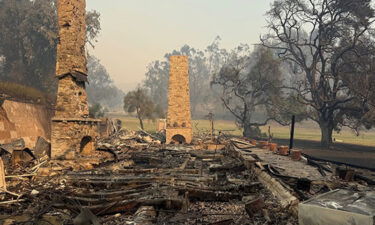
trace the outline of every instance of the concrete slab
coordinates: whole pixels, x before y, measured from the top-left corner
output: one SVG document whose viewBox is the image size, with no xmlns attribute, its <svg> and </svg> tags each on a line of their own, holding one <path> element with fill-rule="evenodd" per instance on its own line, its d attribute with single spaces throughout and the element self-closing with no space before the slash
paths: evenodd
<svg viewBox="0 0 375 225">
<path fill-rule="evenodd" d="M 330 224 L 341 225 L 375 225 L 375 191 L 369 192 L 355 192 L 348 190 L 334 190 L 311 199 L 305 202 L 299 204 L 299 225 L 326 225 Z"/>
</svg>

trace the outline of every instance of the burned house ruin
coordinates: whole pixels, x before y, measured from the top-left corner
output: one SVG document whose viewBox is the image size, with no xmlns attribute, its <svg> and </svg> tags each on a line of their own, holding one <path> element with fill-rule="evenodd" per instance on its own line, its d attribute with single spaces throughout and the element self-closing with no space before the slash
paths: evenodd
<svg viewBox="0 0 375 225">
<path fill-rule="evenodd" d="M 87 80 L 87 62 L 85 49 L 86 37 L 86 15 L 85 11 L 86 5 L 85 0 L 58 0 L 58 13 L 59 41 L 57 49 L 56 75 L 58 79 L 58 87 L 55 116 L 52 120 L 51 148 L 51 157 L 54 159 L 71 159 L 75 158 L 77 154 L 89 155 L 94 149 L 94 142 L 98 135 L 98 124 L 100 121 L 87 118 L 89 115 L 88 102 L 85 87 Z"/>
<path fill-rule="evenodd" d="M 170 62 L 167 118 L 157 122 L 157 133 L 143 130 L 134 131 L 126 129 L 128 125 L 115 118 L 90 119 L 86 87 L 88 81 L 85 46 L 86 41 L 85 0 L 57 0 L 59 33 L 56 68 L 58 83 L 56 108 L 6 100 L 0 103 L 0 224 L 52 224 L 56 225 L 71 224 L 95 224 L 111 225 L 115 224 L 170 225 L 180 224 L 231 225 L 264 224 L 293 225 L 368 224 L 375 225 L 375 167 L 368 168 L 338 160 L 339 157 L 320 158 L 308 155 L 312 150 L 319 153 L 320 149 L 300 149 L 285 145 L 286 141 L 281 139 L 273 140 L 269 126 L 269 136 L 256 139 L 240 137 L 214 125 L 213 113 L 209 114 L 207 118 L 211 124 L 211 131 L 196 132 L 193 137 L 189 88 L 189 60 L 187 56 L 170 56 Z M 330 155 L 346 155 L 357 150 L 331 148 Z M 366 150 L 366 157 L 372 155 L 371 150 Z"/>
<path fill-rule="evenodd" d="M 191 143 L 192 139 L 192 133 L 191 114 L 190 101 L 189 78 L 189 65 L 187 56 L 170 56 L 170 75 L 169 79 L 168 100 L 167 126 L 166 129 L 166 143 Z"/>
</svg>

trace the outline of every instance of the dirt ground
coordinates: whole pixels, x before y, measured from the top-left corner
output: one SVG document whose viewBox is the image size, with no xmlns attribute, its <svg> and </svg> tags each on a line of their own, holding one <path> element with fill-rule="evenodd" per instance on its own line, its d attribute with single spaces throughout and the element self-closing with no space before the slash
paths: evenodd
<svg viewBox="0 0 375 225">
<path fill-rule="evenodd" d="M 349 164 L 354 166 L 368 168 L 375 171 L 375 147 L 340 143 L 336 143 L 329 149 L 321 147 L 319 142 L 314 141 L 300 140 L 295 140 L 295 148 L 302 149 L 305 154 L 321 159 L 343 163 Z M 285 139 L 274 140 L 274 142 L 281 144 L 289 145 L 289 140 Z"/>
</svg>

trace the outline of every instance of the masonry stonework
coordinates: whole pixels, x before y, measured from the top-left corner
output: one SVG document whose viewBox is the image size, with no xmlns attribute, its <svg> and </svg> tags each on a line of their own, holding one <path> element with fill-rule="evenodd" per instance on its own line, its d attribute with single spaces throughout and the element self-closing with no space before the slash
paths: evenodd
<svg viewBox="0 0 375 225">
<path fill-rule="evenodd" d="M 51 149 L 51 157 L 54 159 L 73 159 L 80 155 L 90 155 L 90 152 L 94 150 L 95 146 L 95 141 L 98 136 L 98 128 L 99 120 L 88 119 L 89 112 L 88 108 L 87 95 L 85 88 L 87 80 L 87 62 L 85 49 L 86 35 L 86 24 L 85 20 L 86 16 L 86 5 L 85 0 L 58 0 L 58 14 L 59 36 L 59 41 L 57 49 L 56 75 L 59 80 L 58 86 L 55 115 L 52 120 Z"/>
<path fill-rule="evenodd" d="M 57 49 L 56 76 L 60 76 L 66 74 L 68 74 L 74 71 L 84 74 L 87 74 L 87 62 L 85 49 L 86 37 L 86 4 L 85 0 L 58 0 L 58 15 L 59 37 L 59 43 Z"/>
<path fill-rule="evenodd" d="M 57 98 L 56 104 L 55 117 L 77 117 L 86 118 L 89 116 L 89 112 L 87 99 L 87 95 L 85 89 L 85 82 L 78 82 L 73 76 L 68 75 L 59 79 Z"/>
<path fill-rule="evenodd" d="M 167 144 L 172 143 L 183 143 L 181 142 L 191 143 L 192 139 L 192 131 L 191 116 L 190 101 L 189 78 L 189 65 L 187 56 L 170 56 L 170 72 L 168 94 L 168 109 L 167 118 L 166 141 Z"/>
<path fill-rule="evenodd" d="M 54 118 L 52 125 L 52 130 L 54 131 L 52 134 L 52 148 L 51 157 L 57 159 L 74 159 L 78 156 L 81 155 L 85 156 L 90 155 L 90 151 L 87 151 L 86 145 L 91 145 L 94 141 L 94 139 L 98 136 L 97 127 L 97 121 L 88 119 L 84 120 L 80 119 L 60 119 Z M 89 146 L 92 148 L 89 150 L 93 151 L 92 146 Z"/>
</svg>

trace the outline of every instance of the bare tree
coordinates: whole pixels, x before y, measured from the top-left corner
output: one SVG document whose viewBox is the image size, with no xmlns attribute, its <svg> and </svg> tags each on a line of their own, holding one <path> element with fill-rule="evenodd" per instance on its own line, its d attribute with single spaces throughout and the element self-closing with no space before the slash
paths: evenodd
<svg viewBox="0 0 375 225">
<path fill-rule="evenodd" d="M 321 131 L 321 145 L 326 146 L 332 145 L 332 136 L 333 130 L 339 131 L 342 126 L 348 126 L 357 130 L 360 126 L 359 120 L 366 111 L 367 98 L 356 94 L 348 83 L 348 77 L 344 78 L 344 70 L 348 71 L 347 64 L 351 64 L 355 68 L 359 63 L 359 58 L 368 57 L 373 57 L 374 53 L 370 48 L 362 48 L 372 43 L 366 41 L 371 34 L 374 20 L 374 10 L 369 0 L 275 0 L 268 14 L 268 25 L 270 32 L 265 38 L 261 38 L 263 45 L 279 52 L 279 57 L 293 65 L 295 74 L 302 76 L 290 89 L 298 96 L 297 100 L 309 108 L 308 117 L 319 124 Z M 350 75 L 352 78 L 363 79 L 354 69 Z M 349 62 L 348 58 L 355 59 Z"/>
<path fill-rule="evenodd" d="M 283 94 L 281 90 L 282 79 L 282 74 L 280 68 L 280 61 L 274 58 L 272 51 L 264 48 L 257 48 L 255 52 L 251 54 L 248 45 L 242 45 L 230 54 L 230 59 L 228 63 L 224 65 L 218 74 L 214 76 L 212 83 L 222 90 L 221 97 L 222 102 L 227 109 L 235 116 L 238 125 L 244 129 L 243 134 L 246 137 L 255 137 L 260 135 L 259 126 L 265 126 L 269 121 L 274 120 L 283 123 L 281 114 L 276 106 L 283 101 L 282 98 Z M 255 112 L 267 112 L 263 116 L 256 118 Z"/>
</svg>

